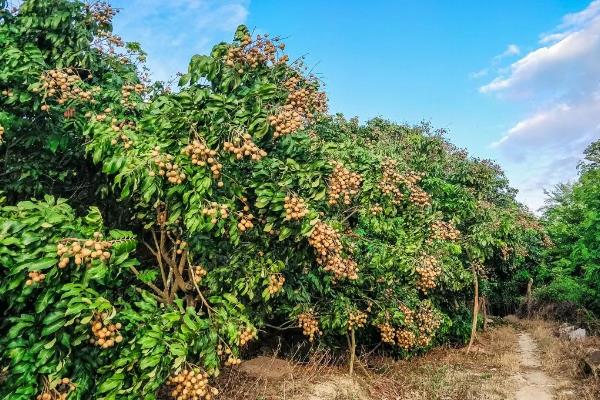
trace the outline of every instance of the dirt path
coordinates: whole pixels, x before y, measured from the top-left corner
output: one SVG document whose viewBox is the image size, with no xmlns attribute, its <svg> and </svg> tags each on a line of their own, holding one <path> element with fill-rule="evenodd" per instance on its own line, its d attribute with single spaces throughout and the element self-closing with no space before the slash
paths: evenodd
<svg viewBox="0 0 600 400">
<path fill-rule="evenodd" d="M 516 395 L 516 400 L 553 400 L 554 387 L 557 383 L 542 370 L 536 343 L 529 333 L 519 333 L 518 347 L 519 345 L 520 367 L 520 372 L 515 375 L 518 389 Z"/>
</svg>

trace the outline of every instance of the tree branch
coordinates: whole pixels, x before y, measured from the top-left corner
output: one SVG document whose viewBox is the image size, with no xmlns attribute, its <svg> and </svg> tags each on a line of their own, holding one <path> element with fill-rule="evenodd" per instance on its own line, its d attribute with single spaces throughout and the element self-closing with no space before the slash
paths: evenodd
<svg viewBox="0 0 600 400">
<path fill-rule="evenodd" d="M 130 269 L 138 279 L 149 287 L 157 294 L 162 298 L 165 303 L 164 293 L 155 285 L 151 282 L 145 282 L 140 278 L 140 274 L 138 270 L 133 266 L 130 266 Z"/>
</svg>

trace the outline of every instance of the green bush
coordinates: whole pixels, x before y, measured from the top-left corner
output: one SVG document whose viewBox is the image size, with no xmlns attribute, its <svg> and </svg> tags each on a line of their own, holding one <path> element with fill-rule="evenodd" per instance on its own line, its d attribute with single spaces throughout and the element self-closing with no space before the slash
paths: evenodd
<svg viewBox="0 0 600 400">
<path fill-rule="evenodd" d="M 570 302 L 583 305 L 592 293 L 586 286 L 570 276 L 562 276 L 558 275 L 553 277 L 553 279 L 546 285 L 534 290 L 534 296 L 539 300 L 543 302 Z"/>
<path fill-rule="evenodd" d="M 586 157 L 581 166 L 581 173 L 578 181 L 572 185 L 559 185 L 551 195 L 544 211 L 543 222 L 554 244 L 547 251 L 547 267 L 539 269 L 539 279 L 548 286 L 541 289 L 540 295 L 544 301 L 557 301 L 567 299 L 600 315 L 600 302 L 599 298 L 600 288 L 600 232 L 598 226 L 600 219 L 600 171 L 596 162 L 598 155 L 598 142 L 591 144 L 585 152 Z"/>
<path fill-rule="evenodd" d="M 105 231 L 98 209 L 93 209 L 83 217 L 77 217 L 65 201 L 46 196 L 43 202 L 22 201 L 14 206 L 3 205 L 0 210 L 0 305 L 4 314 L 0 327 L 0 352 L 9 374 L 2 384 L 1 393 L 12 399 L 30 399 L 37 391 L 36 377 L 43 376 L 52 381 L 77 375 L 78 390 L 75 398 L 81 398 L 96 379 L 96 369 L 106 359 L 101 348 L 90 344 L 89 324 L 99 315 L 106 314 L 106 321 L 114 320 L 114 302 L 120 302 L 125 288 L 121 275 L 123 270 L 138 263 L 128 255 L 136 248 L 131 233 L 115 230 Z M 110 243 L 109 259 L 91 258 L 85 264 L 76 265 L 73 257 L 65 268 L 57 268 L 57 244 L 62 243 L 80 243 L 83 247 L 88 239 L 94 243 Z"/>
</svg>

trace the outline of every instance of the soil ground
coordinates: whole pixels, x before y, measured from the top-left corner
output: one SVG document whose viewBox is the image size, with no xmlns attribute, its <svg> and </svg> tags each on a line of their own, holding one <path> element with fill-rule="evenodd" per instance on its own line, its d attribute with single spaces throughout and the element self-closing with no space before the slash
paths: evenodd
<svg viewBox="0 0 600 400">
<path fill-rule="evenodd" d="M 535 342 L 530 333 L 524 332 L 518 334 L 518 339 L 520 366 L 520 370 L 514 377 L 518 388 L 515 396 L 517 400 L 551 400 L 553 397 L 552 392 L 556 384 L 555 380 L 550 377 L 542 370 L 541 365 L 540 356 Z"/>
<path fill-rule="evenodd" d="M 480 333 L 474 346 L 468 355 L 464 349 L 437 348 L 422 357 L 396 361 L 384 356 L 360 356 L 355 375 L 349 376 L 343 363 L 327 354 L 314 354 L 309 362 L 301 363 L 264 356 L 245 362 L 238 368 L 227 371 L 219 378 L 220 397 L 235 400 L 442 400 L 570 400 L 600 400 L 600 381 L 582 374 L 579 362 L 589 351 L 600 348 L 600 338 L 594 337 L 576 342 L 569 342 L 555 336 L 559 325 L 538 320 L 526 321 L 509 317 L 486 332 Z"/>
</svg>

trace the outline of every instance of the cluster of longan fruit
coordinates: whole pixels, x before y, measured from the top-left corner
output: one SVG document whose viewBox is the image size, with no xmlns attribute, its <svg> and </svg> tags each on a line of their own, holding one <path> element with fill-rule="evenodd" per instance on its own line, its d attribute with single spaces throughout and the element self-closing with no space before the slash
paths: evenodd
<svg viewBox="0 0 600 400">
<path fill-rule="evenodd" d="M 385 323 L 382 323 L 377 326 L 380 332 L 381 337 L 381 341 L 388 344 L 395 344 L 395 331 L 392 325 L 387 322 L 383 322 Z"/>
<path fill-rule="evenodd" d="M 398 346 L 402 348 L 407 351 L 413 347 L 415 343 L 416 335 L 412 331 L 405 329 L 398 329 L 396 332 L 396 338 Z"/>
<path fill-rule="evenodd" d="M 409 201 L 414 204 L 421 207 L 426 207 L 431 205 L 431 198 L 428 193 L 424 191 L 421 187 L 415 185 L 415 186 L 411 187 L 410 190 Z"/>
<path fill-rule="evenodd" d="M 378 203 L 376 203 L 370 207 L 370 211 L 372 215 L 377 215 L 383 212 L 383 207 Z"/>
<path fill-rule="evenodd" d="M 76 389 L 75 385 L 69 378 L 65 377 L 59 381 L 54 389 L 46 388 L 43 393 L 37 395 L 35 400 L 66 400 L 68 396 L 69 392 Z"/>
<path fill-rule="evenodd" d="M 137 126 L 136 125 L 134 121 L 123 121 L 119 122 L 117 118 L 112 118 L 111 123 L 111 128 L 114 132 L 118 132 L 127 129 L 133 129 Z M 106 109 L 109 110 L 111 109 Z M 117 143 L 112 143 L 115 144 Z"/>
<path fill-rule="evenodd" d="M 95 45 L 102 50 L 102 48 L 99 42 L 102 42 L 107 45 L 109 53 L 114 54 L 114 47 L 122 47 L 126 44 L 121 37 L 109 31 L 102 30 L 98 30 L 96 34 L 97 38 Z"/>
<path fill-rule="evenodd" d="M 233 355 L 231 350 L 228 346 L 224 348 L 220 343 L 217 347 L 217 354 L 220 356 L 225 355 L 223 354 L 227 355 L 227 360 L 225 361 L 225 365 L 228 366 L 235 366 L 241 364 L 241 359 Z"/>
<path fill-rule="evenodd" d="M 327 112 L 327 100 L 324 92 L 318 92 L 316 89 L 316 80 L 313 79 L 312 82 L 297 75 L 295 75 L 287 79 L 283 84 L 289 94 L 286 103 L 293 106 L 300 111 L 303 116 L 309 120 L 313 118 L 313 112 Z"/>
<path fill-rule="evenodd" d="M 217 353 L 220 357 L 221 356 L 226 353 L 227 357 L 225 364 L 227 366 L 235 366 L 241 364 L 241 359 L 233 354 L 230 348 L 228 347 L 224 348 L 223 350 L 223 346 L 219 344 L 217 348 Z"/>
<path fill-rule="evenodd" d="M 4 127 L 0 125 L 0 142 L 2 142 L 5 131 L 5 128 Z"/>
<path fill-rule="evenodd" d="M 92 4 L 85 4 L 86 11 L 88 11 L 94 20 L 101 24 L 109 24 L 112 22 L 112 18 L 117 14 L 117 10 L 111 7 L 109 3 L 104 1 L 99 1 Z"/>
<path fill-rule="evenodd" d="M 324 271 L 333 273 L 335 279 L 347 279 L 354 280 L 358 279 L 358 268 L 357 263 L 352 260 L 348 258 L 344 258 L 338 255 L 334 255 L 327 258 L 324 264 Z"/>
<path fill-rule="evenodd" d="M 305 217 L 309 212 L 305 202 L 303 199 L 296 195 L 287 195 L 284 200 L 284 207 L 286 215 L 285 218 L 287 220 L 299 220 Z"/>
<path fill-rule="evenodd" d="M 159 146 L 152 150 L 151 155 L 156 166 L 158 167 L 160 176 L 166 176 L 168 181 L 173 184 L 180 184 L 186 179 L 186 175 L 177 164 L 173 162 L 174 156 L 170 154 L 161 155 Z M 150 171 L 149 175 L 154 177 L 154 171 Z"/>
<path fill-rule="evenodd" d="M 124 107 L 128 108 L 132 108 L 135 103 L 131 101 L 131 94 L 135 93 L 141 96 L 145 90 L 145 86 L 139 83 L 137 84 L 124 84 L 121 89 L 121 97 L 122 95 L 121 103 Z"/>
<path fill-rule="evenodd" d="M 90 339 L 90 343 L 94 344 L 104 349 L 107 349 L 123 341 L 123 336 L 120 335 L 119 330 L 122 326 L 118 322 L 114 324 L 104 322 L 108 316 L 104 314 L 101 316 L 97 316 L 91 323 L 91 327 L 94 337 Z"/>
<path fill-rule="evenodd" d="M 110 113 L 112 112 L 111 108 L 106 108 L 104 111 L 95 115 L 90 111 L 86 112 L 85 117 L 98 122 L 103 122 L 108 118 Z M 113 121 L 113 125 L 116 124 L 116 119 L 114 123 Z"/>
<path fill-rule="evenodd" d="M 202 371 L 198 368 L 189 368 L 173 374 L 167 379 L 167 385 L 169 388 L 171 397 L 176 400 L 210 400 L 217 396 L 219 392 L 217 389 L 208 385 L 208 373 Z"/>
<path fill-rule="evenodd" d="M 317 255 L 317 263 L 323 266 L 325 271 L 332 272 L 335 278 L 347 278 L 353 280 L 358 278 L 357 274 L 358 270 L 357 264 L 353 261 L 349 259 L 345 259 L 341 256 L 342 246 L 338 233 L 331 226 L 321 221 L 317 221 L 309 238 L 309 244 L 314 248 Z"/>
<path fill-rule="evenodd" d="M 266 151 L 262 150 L 254 143 L 250 134 L 246 133 L 241 136 L 242 137 L 237 136 L 232 139 L 232 142 L 225 142 L 223 146 L 224 150 L 233 153 L 238 160 L 248 157 L 254 161 L 258 161 L 267 155 Z"/>
<path fill-rule="evenodd" d="M 357 328 L 362 328 L 366 325 L 367 321 L 367 317 L 368 317 L 366 313 L 359 310 L 355 310 L 357 311 L 353 311 L 349 312 L 347 326 L 349 330 L 351 330 Z"/>
<path fill-rule="evenodd" d="M 457 240 L 460 236 L 460 231 L 454 227 L 454 225 L 450 222 L 446 222 L 442 220 L 436 220 L 431 224 L 432 238 L 435 240 L 440 240 L 453 241 Z"/>
<path fill-rule="evenodd" d="M 201 282 L 203 278 L 207 275 L 207 271 L 204 267 L 200 266 L 195 266 L 191 267 L 192 271 L 191 276 L 195 282 L 197 284 Z"/>
<path fill-rule="evenodd" d="M 318 256 L 325 259 L 329 254 L 339 254 L 342 248 L 342 244 L 338 234 L 333 227 L 319 220 L 315 225 L 314 228 L 309 237 L 309 243 L 315 250 Z"/>
<path fill-rule="evenodd" d="M 431 343 L 432 337 L 428 335 L 420 335 L 417 340 L 417 344 L 422 347 L 426 347 Z"/>
<path fill-rule="evenodd" d="M 82 80 L 78 74 L 71 68 L 62 69 L 50 70 L 43 73 L 41 79 L 45 97 L 51 98 L 55 98 L 58 104 L 63 104 L 69 100 L 92 101 L 94 95 L 100 91 L 99 86 L 89 90 L 85 90 L 80 87 Z M 42 110 L 46 111 L 50 108 L 44 103 Z M 34 88 L 34 93 L 38 90 Z"/>
<path fill-rule="evenodd" d="M 412 310 L 408 307 L 403 304 L 399 304 L 399 309 L 404 315 L 404 324 L 407 325 L 412 325 L 414 321 L 414 311 Z"/>
<path fill-rule="evenodd" d="M 241 362 L 242 362 L 240 358 L 235 356 L 232 354 L 230 354 L 225 362 L 225 365 L 228 366 L 235 366 L 241 364 Z"/>
<path fill-rule="evenodd" d="M 397 161 L 386 157 L 381 163 L 382 173 L 382 177 L 379 185 L 380 189 L 384 195 L 391 196 L 394 204 L 399 204 L 405 196 L 398 186 L 403 180 L 403 175 L 397 171 Z"/>
<path fill-rule="evenodd" d="M 175 243 L 176 254 L 181 255 L 183 252 L 186 247 L 187 249 L 188 244 L 186 241 L 179 239 L 177 239 L 176 238 Z"/>
<path fill-rule="evenodd" d="M 269 39 L 269 35 L 265 34 L 264 36 L 258 35 L 254 41 L 252 39 L 250 35 L 246 35 L 240 42 L 240 46 L 234 46 L 229 48 L 225 57 L 225 62 L 227 66 L 234 68 L 238 64 L 247 64 L 252 68 L 256 68 L 260 65 L 264 65 L 268 62 L 275 63 L 287 62 L 287 56 L 280 57 L 278 61 L 276 55 L 278 50 L 284 50 L 285 46 L 278 38 Z M 239 74 L 243 73 L 243 68 L 237 68 Z"/>
<path fill-rule="evenodd" d="M 307 336 L 310 342 L 313 342 L 316 336 L 321 334 L 318 321 L 312 311 L 307 311 L 298 315 L 298 321 L 299 325 L 302 329 L 304 335 Z"/>
<path fill-rule="evenodd" d="M 240 332 L 239 337 L 239 345 L 242 346 L 246 345 L 246 344 L 251 341 L 258 337 L 256 329 L 255 329 L 251 327 L 247 327 L 242 331 Z"/>
<path fill-rule="evenodd" d="M 123 148 L 128 149 L 132 147 L 133 146 L 133 142 L 127 135 L 123 134 L 122 134 L 117 137 L 119 138 L 113 138 L 111 141 L 111 145 L 116 145 L 120 140 L 123 144 Z M 113 126 L 117 128 L 119 127 L 117 126 Z"/>
<path fill-rule="evenodd" d="M 327 100 L 325 94 L 316 90 L 314 86 L 309 84 L 306 80 L 302 79 L 298 76 L 292 76 L 285 81 L 283 85 L 288 92 L 288 96 L 284 105 L 279 109 L 277 113 L 268 117 L 269 124 L 275 128 L 274 138 L 290 134 L 303 127 L 304 123 L 313 119 L 315 113 L 327 111 Z"/>
<path fill-rule="evenodd" d="M 303 118 L 301 114 L 290 105 L 284 105 L 277 114 L 268 116 L 268 120 L 271 126 L 275 127 L 274 138 L 277 138 L 284 135 L 288 135 L 302 128 L 303 124 Z"/>
<path fill-rule="evenodd" d="M 219 218 L 222 219 L 226 219 L 229 215 L 228 209 L 230 207 L 226 204 L 219 204 L 215 202 L 210 202 L 208 206 L 205 206 L 202 210 L 202 215 L 206 216 L 210 218 L 213 225 L 217 223 Z"/>
<path fill-rule="evenodd" d="M 424 174 L 415 172 L 409 172 L 402 174 L 397 171 L 397 161 L 392 159 L 384 159 L 382 162 L 382 178 L 379 186 L 383 194 L 391 196 L 394 204 L 400 204 L 404 197 L 404 193 L 400 189 L 398 185 L 403 184 L 410 190 L 409 199 L 410 202 L 419 206 L 424 207 L 431 204 L 431 199 L 427 192 L 418 186 L 418 182 L 423 178 Z"/>
<path fill-rule="evenodd" d="M 488 273 L 486 266 L 482 263 L 477 261 L 472 261 L 471 263 L 474 269 L 478 276 L 483 277 L 487 277 Z"/>
<path fill-rule="evenodd" d="M 304 79 L 299 75 L 293 75 L 285 80 L 283 83 L 284 88 L 289 92 L 291 92 L 297 89 L 304 81 Z"/>
<path fill-rule="evenodd" d="M 401 175 L 401 182 L 405 184 L 406 186 L 410 188 L 418 184 L 426 174 L 412 171 L 409 171 Z"/>
<path fill-rule="evenodd" d="M 111 257 L 111 253 L 107 250 L 112 247 L 112 242 L 102 240 L 102 235 L 97 231 L 94 235 L 94 239 L 82 240 L 84 239 L 69 239 L 62 241 L 57 244 L 57 254 L 60 258 L 58 267 L 62 269 L 68 266 L 69 263 L 72 259 L 76 266 L 83 264 L 89 265 L 95 258 L 105 263 Z"/>
<path fill-rule="evenodd" d="M 428 193 L 423 190 L 418 184 L 424 176 L 424 173 L 414 172 L 407 172 L 401 176 L 401 182 L 408 188 L 410 192 L 409 197 L 409 201 L 412 203 L 422 207 L 425 207 L 431 204 L 431 199 Z"/>
<path fill-rule="evenodd" d="M 214 179 L 219 178 L 223 167 L 216 157 L 217 155 L 217 151 L 211 149 L 204 143 L 201 140 L 195 139 L 183 149 L 183 153 L 191 157 L 192 164 L 200 166 L 209 166 Z M 219 187 L 223 186 L 221 180 Z"/>
<path fill-rule="evenodd" d="M 12 90 L 8 89 L 3 89 L 1 93 L 2 95 L 7 97 L 11 97 L 13 94 Z"/>
<path fill-rule="evenodd" d="M 416 267 L 416 271 L 419 276 L 417 282 L 417 288 L 425 294 L 431 289 L 436 288 L 436 279 L 441 272 L 441 268 L 438 261 L 435 257 L 431 256 L 421 256 L 418 262 L 418 266 Z"/>
<path fill-rule="evenodd" d="M 285 282 L 285 277 L 281 274 L 273 274 L 269 276 L 269 278 L 268 291 L 270 295 L 273 295 L 279 292 L 283 286 Z"/>
<path fill-rule="evenodd" d="M 238 224 L 237 223 L 238 229 L 242 232 L 244 232 L 253 228 L 254 226 L 253 222 L 251 222 L 255 219 L 253 214 L 248 212 L 250 207 L 246 206 L 245 206 L 243 211 L 239 211 L 237 212 Z"/>
<path fill-rule="evenodd" d="M 75 109 L 71 107 L 67 109 L 63 112 L 63 114 L 64 118 L 69 119 L 74 117 L 76 113 Z"/>
<path fill-rule="evenodd" d="M 331 205 L 337 205 L 340 197 L 343 197 L 343 204 L 347 205 L 351 204 L 351 200 L 359 191 L 362 182 L 362 178 L 359 173 L 352 172 L 344 167 L 340 162 L 333 162 L 334 168 L 328 182 L 328 203 Z"/>
<path fill-rule="evenodd" d="M 426 304 L 421 306 L 417 314 L 417 325 L 419 330 L 420 336 L 426 336 L 431 334 L 437 330 L 441 324 L 441 320 L 435 313 L 431 305 Z"/>
<path fill-rule="evenodd" d="M 39 271 L 30 271 L 28 274 L 29 279 L 27 279 L 25 283 L 27 286 L 31 286 L 35 283 L 39 283 L 43 281 L 45 279 L 46 275 L 43 273 Z"/>
</svg>

